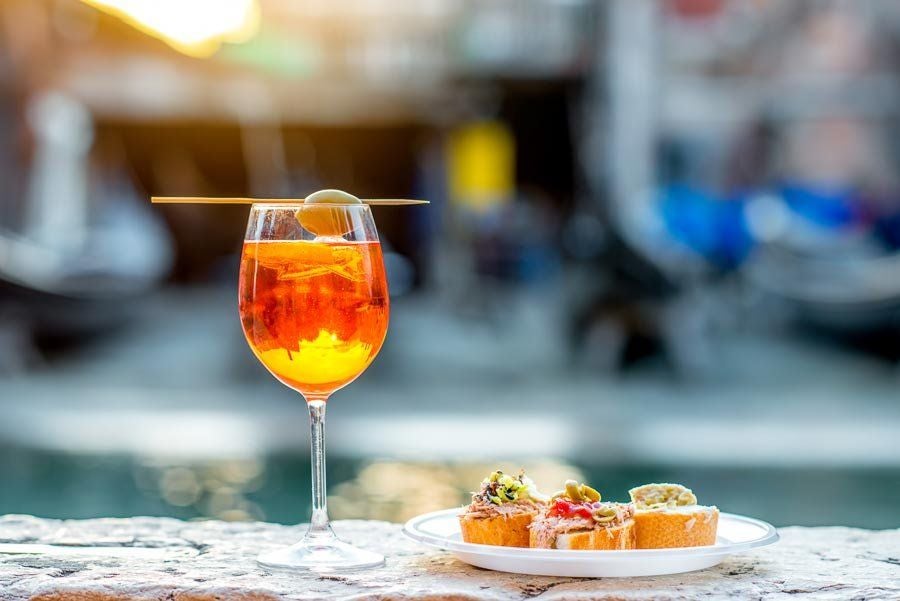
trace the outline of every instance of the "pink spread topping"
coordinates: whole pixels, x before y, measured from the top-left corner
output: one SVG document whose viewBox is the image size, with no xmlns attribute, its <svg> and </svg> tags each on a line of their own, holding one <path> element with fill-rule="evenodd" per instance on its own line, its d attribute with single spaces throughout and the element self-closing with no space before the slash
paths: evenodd
<svg viewBox="0 0 900 601">
<path fill-rule="evenodd" d="M 487 518 L 499 516 L 509 516 L 527 513 L 537 514 L 542 509 L 543 505 L 529 499 L 524 499 L 512 502 L 505 503 L 498 505 L 477 497 L 466 508 L 462 516 L 474 518 Z"/>
<path fill-rule="evenodd" d="M 597 528 L 614 528 L 622 525 L 634 516 L 634 506 L 630 504 L 591 502 L 576 503 L 566 499 L 556 499 L 548 508 L 532 521 L 529 527 L 535 535 L 534 541 L 537 548 L 555 548 L 557 537 L 561 534 L 577 531 L 591 530 Z"/>
</svg>

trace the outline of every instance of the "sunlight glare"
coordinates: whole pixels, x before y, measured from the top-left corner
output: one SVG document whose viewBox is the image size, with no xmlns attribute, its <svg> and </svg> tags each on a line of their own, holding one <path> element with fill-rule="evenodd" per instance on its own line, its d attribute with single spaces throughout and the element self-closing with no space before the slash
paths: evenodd
<svg viewBox="0 0 900 601">
<path fill-rule="evenodd" d="M 144 32 L 165 42 L 175 49 L 190 56 L 207 57 L 215 53 L 223 42 L 237 43 L 247 41 L 255 35 L 259 26 L 259 7 L 256 0 L 82 0 L 86 3 L 121 19 Z"/>
</svg>

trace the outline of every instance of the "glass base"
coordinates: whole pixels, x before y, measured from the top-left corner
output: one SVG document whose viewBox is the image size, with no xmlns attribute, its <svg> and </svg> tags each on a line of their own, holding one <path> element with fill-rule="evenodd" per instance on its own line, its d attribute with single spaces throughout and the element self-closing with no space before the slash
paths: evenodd
<svg viewBox="0 0 900 601">
<path fill-rule="evenodd" d="M 377 567 L 384 564 L 385 558 L 380 554 L 357 548 L 341 541 L 332 535 L 321 537 L 307 537 L 292 546 L 261 554 L 257 558 L 258 565 L 268 568 L 282 570 L 338 571 Z"/>
</svg>

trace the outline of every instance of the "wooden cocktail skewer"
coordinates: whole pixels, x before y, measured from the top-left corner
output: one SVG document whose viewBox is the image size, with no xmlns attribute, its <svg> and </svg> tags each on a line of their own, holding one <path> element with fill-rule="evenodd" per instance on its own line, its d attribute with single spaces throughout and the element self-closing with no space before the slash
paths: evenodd
<svg viewBox="0 0 900 601">
<path fill-rule="evenodd" d="M 221 204 L 225 205 L 244 204 L 302 204 L 305 200 L 301 198 L 243 198 L 231 197 L 227 198 L 215 197 L 162 197 L 152 196 L 150 202 L 158 204 Z M 361 199 L 364 204 L 379 206 L 396 206 L 429 204 L 428 200 L 404 199 Z"/>
</svg>

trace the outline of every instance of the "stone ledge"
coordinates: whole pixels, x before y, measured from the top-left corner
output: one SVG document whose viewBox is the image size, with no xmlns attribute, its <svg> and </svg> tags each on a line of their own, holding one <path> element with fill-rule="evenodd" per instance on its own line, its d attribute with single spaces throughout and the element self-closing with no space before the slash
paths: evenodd
<svg viewBox="0 0 900 601">
<path fill-rule="evenodd" d="M 104 519 L 76 521 L 59 521 L 12 515 L 0 517 L 0 542 L 122 547 L 123 557 L 95 557 L 71 553 L 61 556 L 0 554 L 0 601 L 280 601 L 323 598 L 344 599 L 608 599 L 612 600 L 752 598 L 792 598 L 795 594 L 817 599 L 900 599 L 900 530 L 873 531 L 845 528 L 781 528 L 782 541 L 778 545 L 731 558 L 717 567 L 702 572 L 660 577 L 621 579 L 580 579 L 526 576 L 493 572 L 468 566 L 443 553 L 431 551 L 402 537 L 399 525 L 368 521 L 344 521 L 335 523 L 335 531 L 355 544 L 387 554 L 387 565 L 380 569 L 327 575 L 274 573 L 256 566 L 254 558 L 260 550 L 296 542 L 304 528 L 258 523 L 186 522 L 163 518 Z M 151 556 L 129 556 L 129 548 L 156 549 Z"/>
</svg>

